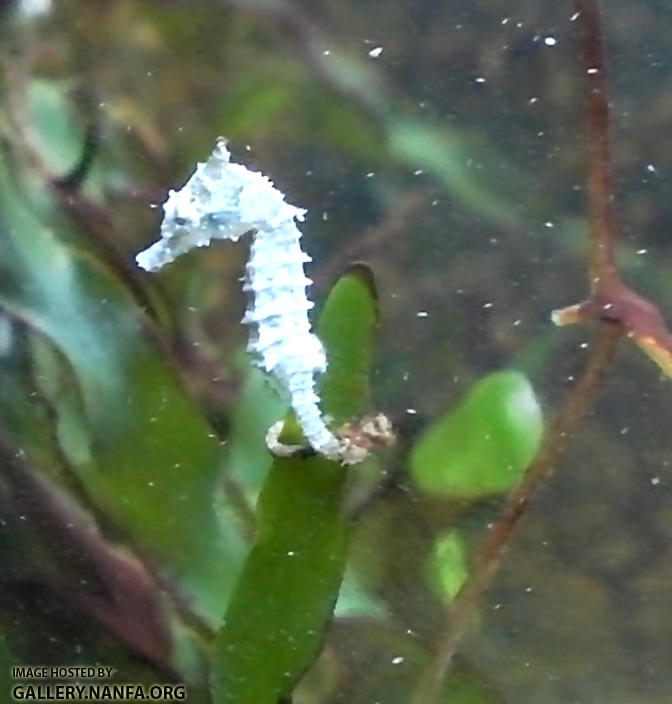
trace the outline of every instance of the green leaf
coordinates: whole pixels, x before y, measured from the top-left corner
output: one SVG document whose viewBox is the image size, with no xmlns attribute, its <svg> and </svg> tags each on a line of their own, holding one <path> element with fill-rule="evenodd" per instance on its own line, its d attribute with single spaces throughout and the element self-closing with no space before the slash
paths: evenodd
<svg viewBox="0 0 672 704">
<path fill-rule="evenodd" d="M 461 588 L 468 576 L 467 562 L 463 540 L 457 532 L 452 531 L 438 537 L 434 545 L 429 565 L 430 569 L 430 578 L 439 596 L 445 604 L 450 604 Z"/>
<path fill-rule="evenodd" d="M 231 430 L 227 444 L 228 448 L 226 470 L 255 501 L 272 463 L 272 458 L 265 446 L 265 436 L 270 426 L 282 416 L 286 406 L 268 379 L 259 368 L 252 366 L 246 375 L 244 384 L 236 407 Z M 245 355 L 245 364 L 250 360 Z"/>
<path fill-rule="evenodd" d="M 490 375 L 478 383 L 456 409 L 438 420 L 420 437 L 411 454 L 411 470 L 413 478 L 418 487 L 429 493 L 466 498 L 474 498 L 503 492 L 515 485 L 536 453 L 540 442 L 543 428 L 542 413 L 531 385 L 524 375 L 516 371 L 505 371 Z"/>
<path fill-rule="evenodd" d="M 39 373 L 59 375 L 50 383 L 43 377 L 41 388 L 57 387 L 58 381 L 73 385 L 62 405 L 54 395 L 56 421 L 64 452 L 91 499 L 143 548 L 150 550 L 166 573 L 175 578 L 199 614 L 218 624 L 225 607 L 225 584 L 235 579 L 235 555 L 242 556 L 233 536 L 224 536 L 216 502 L 220 456 L 219 444 L 197 406 L 190 400 L 143 313 L 126 287 L 103 263 L 75 247 L 79 234 L 72 221 L 64 217 L 50 197 L 47 184 L 20 190 L 21 175 L 9 170 L 12 160 L 5 158 L 0 166 L 0 307 L 50 345 L 71 371 L 65 378 L 44 356 L 35 358 Z M 88 444 L 72 432 L 76 425 L 88 435 Z M 22 429 L 28 436 L 35 431 L 29 426 Z M 39 444 L 27 437 L 27 447 Z"/>
<path fill-rule="evenodd" d="M 280 697 L 289 693 L 298 679 L 317 657 L 338 596 L 345 569 L 349 527 L 342 510 L 346 472 L 339 464 L 318 456 L 305 459 L 275 459 L 258 501 L 258 536 L 245 564 L 215 643 L 211 673 L 215 704 L 276 704 Z M 321 315 L 318 332 L 327 350 L 329 366 L 322 384 L 323 411 L 339 423 L 359 414 L 366 408 L 373 338 L 377 317 L 375 290 L 369 270 L 359 265 L 352 268 L 334 287 Z"/>
<path fill-rule="evenodd" d="M 317 326 L 317 333 L 326 350 L 329 368 L 320 383 L 320 395 L 325 413 L 331 417 L 337 426 L 360 415 L 370 407 L 370 375 L 373 353 L 373 334 L 377 326 L 379 314 L 377 292 L 372 272 L 366 265 L 357 263 L 350 266 L 347 272 L 334 287 L 325 304 Z"/>
</svg>

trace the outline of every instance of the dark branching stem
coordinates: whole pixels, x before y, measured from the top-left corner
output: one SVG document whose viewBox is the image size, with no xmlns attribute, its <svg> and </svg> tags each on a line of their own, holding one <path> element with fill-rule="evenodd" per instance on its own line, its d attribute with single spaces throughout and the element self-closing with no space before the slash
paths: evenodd
<svg viewBox="0 0 672 704">
<path fill-rule="evenodd" d="M 586 73 L 587 91 L 586 107 L 588 174 L 588 195 L 591 230 L 590 265 L 590 281 L 591 297 L 586 301 L 555 312 L 552 319 L 559 325 L 598 320 L 614 323 L 663 369 L 668 376 L 672 376 L 672 337 L 658 308 L 653 304 L 629 288 L 623 281 L 616 267 L 614 254 L 613 183 L 613 171 L 610 152 L 610 116 L 603 34 L 598 0 L 574 0 L 581 34 L 583 66 Z"/>
<path fill-rule="evenodd" d="M 609 101 L 607 91 L 600 9 L 597 0 L 575 0 L 575 10 L 581 33 L 582 54 L 587 86 L 586 116 L 587 132 L 587 184 L 591 237 L 589 260 L 591 298 L 586 302 L 554 313 L 554 321 L 560 325 L 585 320 L 598 320 L 604 322 L 594 337 L 586 370 L 569 395 L 563 408 L 552 425 L 538 454 L 519 485 L 509 496 L 501 517 L 492 527 L 476 560 L 471 576 L 453 602 L 443 634 L 435 648 L 434 656 L 414 692 L 411 704 L 434 704 L 439 700 L 445 676 L 478 604 L 494 579 L 515 534 L 535 495 L 550 479 L 558 459 L 590 410 L 612 361 L 620 338 L 625 334 L 636 341 L 668 374 L 672 374 L 672 338 L 657 307 L 625 287 L 616 268 L 614 253 L 613 179 L 610 149 Z"/>
<path fill-rule="evenodd" d="M 412 699 L 412 704 L 434 704 L 439 701 L 444 679 L 461 640 L 468 628 L 476 608 L 491 584 L 510 546 L 515 533 L 533 498 L 539 489 L 546 485 L 553 473 L 554 467 L 568 443 L 591 408 L 616 349 L 621 332 L 616 325 L 604 325 L 595 336 L 586 370 L 571 393 L 564 407 L 555 420 L 541 449 L 519 485 L 510 495 L 501 516 L 493 525 L 476 560 L 470 577 L 453 601 L 443 634 L 435 649 L 435 655 L 420 680 Z"/>
</svg>

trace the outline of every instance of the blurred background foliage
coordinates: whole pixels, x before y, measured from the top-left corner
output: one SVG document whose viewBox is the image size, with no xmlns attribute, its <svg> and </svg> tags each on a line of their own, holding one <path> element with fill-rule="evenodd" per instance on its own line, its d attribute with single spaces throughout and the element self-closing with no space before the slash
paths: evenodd
<svg viewBox="0 0 672 704">
<path fill-rule="evenodd" d="M 0 520 L 2 660 L 18 664 L 114 664 L 118 681 L 187 681 L 194 701 L 211 701 L 207 683 L 214 637 L 245 566 L 255 531 L 255 503 L 272 465 L 262 438 L 284 405 L 242 354 L 247 333 L 238 322 L 246 303 L 239 288 L 247 246 L 222 246 L 191 254 L 155 277 L 136 270 L 134 255 L 157 237 L 160 205 L 225 134 L 237 159 L 270 176 L 293 203 L 309 209 L 304 231 L 318 309 L 350 262 L 365 259 L 376 275 L 380 321 L 372 376 L 373 408 L 387 411 L 400 427 L 399 447 L 349 475 L 338 523 L 349 531 L 347 574 L 320 657 L 300 683 L 294 702 L 407 702 L 445 621 L 444 614 L 490 521 L 537 447 L 544 415 L 558 407 L 585 357 L 585 329 L 553 329 L 548 312 L 581 298 L 586 287 L 582 92 L 571 4 L 551 0 L 91 0 L 0 2 L 0 390 Z M 645 359 L 625 346 L 603 398 L 525 525 L 446 686 L 446 702 L 664 702 L 672 686 L 672 584 L 669 388 Z M 672 14 L 659 0 L 604 0 L 615 124 L 621 262 L 629 278 L 665 311 L 671 298 L 668 227 L 672 219 L 672 152 L 665 149 L 671 116 Z M 284 517 L 291 512 L 291 482 L 283 482 Z M 266 588 L 283 607 L 283 592 L 270 578 Z M 345 564 L 320 598 L 326 604 Z M 253 584 L 263 592 L 264 571 Z"/>
</svg>

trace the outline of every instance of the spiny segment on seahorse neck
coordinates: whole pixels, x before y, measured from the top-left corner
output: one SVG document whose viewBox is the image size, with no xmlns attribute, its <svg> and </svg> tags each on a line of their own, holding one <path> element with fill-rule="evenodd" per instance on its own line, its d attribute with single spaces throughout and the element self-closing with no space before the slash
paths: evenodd
<svg viewBox="0 0 672 704">
<path fill-rule="evenodd" d="M 136 256 L 137 263 L 147 271 L 157 270 L 193 248 L 207 245 L 214 239 L 237 240 L 248 231 L 252 233 L 251 255 L 247 267 L 245 289 L 252 294 L 252 304 L 242 320 L 253 327 L 248 347 L 257 364 L 280 381 L 289 391 L 292 406 L 308 442 L 315 451 L 331 459 L 353 461 L 349 447 L 333 434 L 322 417 L 315 388 L 315 375 L 326 370 L 327 362 L 321 342 L 311 331 L 308 312 L 313 306 L 306 296 L 306 289 L 312 282 L 304 273 L 303 264 L 311 259 L 300 248 L 300 232 L 295 223 L 304 219 L 305 211 L 289 204 L 268 178 L 231 161 L 225 140 L 220 139 L 214 152 L 207 162 L 200 164 L 182 189 L 171 191 L 163 207 L 164 216 L 161 228 L 161 239 Z"/>
</svg>

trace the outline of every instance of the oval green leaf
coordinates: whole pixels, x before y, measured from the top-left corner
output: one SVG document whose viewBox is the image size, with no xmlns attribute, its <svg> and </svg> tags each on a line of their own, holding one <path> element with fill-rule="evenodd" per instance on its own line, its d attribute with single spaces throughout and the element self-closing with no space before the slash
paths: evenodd
<svg viewBox="0 0 672 704">
<path fill-rule="evenodd" d="M 490 375 L 478 383 L 456 409 L 436 421 L 419 439 L 411 454 L 411 472 L 416 485 L 422 490 L 433 494 L 464 498 L 474 498 L 504 492 L 516 484 L 536 453 L 541 439 L 543 423 L 541 410 L 531 385 L 524 375 L 516 371 L 504 371 Z"/>
<path fill-rule="evenodd" d="M 429 563 L 430 579 L 438 595 L 445 604 L 449 605 L 458 593 L 468 577 L 467 557 L 463 539 L 457 531 L 451 531 L 438 537 L 435 541 Z"/>
</svg>

